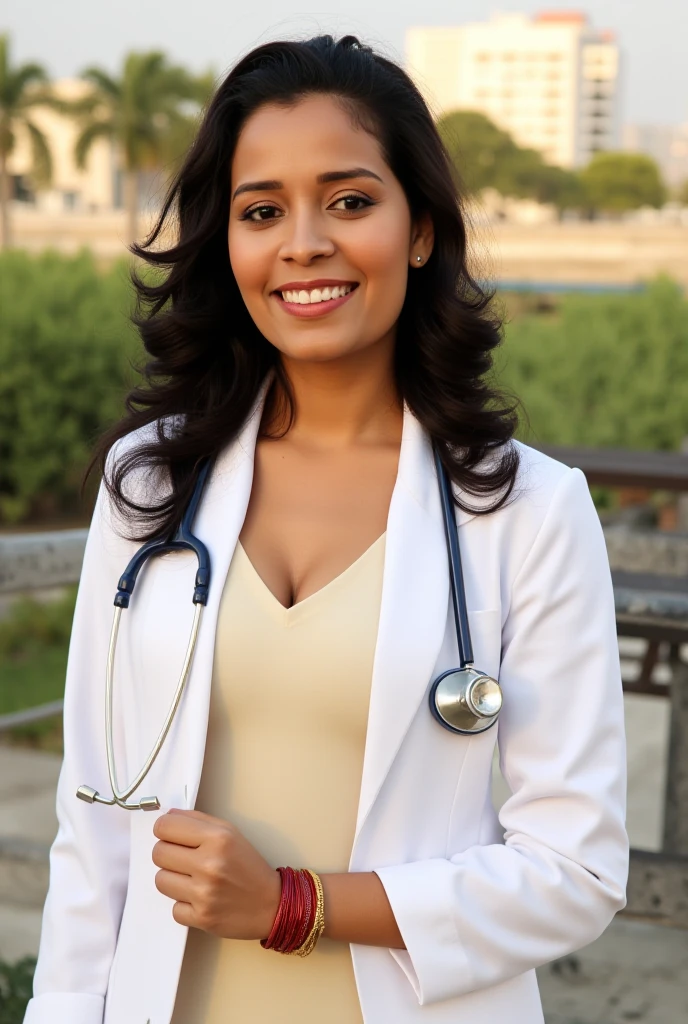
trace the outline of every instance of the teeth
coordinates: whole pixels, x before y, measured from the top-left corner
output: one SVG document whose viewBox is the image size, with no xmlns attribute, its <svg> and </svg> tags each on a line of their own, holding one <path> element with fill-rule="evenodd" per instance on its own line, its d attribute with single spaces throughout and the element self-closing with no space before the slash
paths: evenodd
<svg viewBox="0 0 688 1024">
<path fill-rule="evenodd" d="M 283 301 L 298 304 L 313 304 L 340 298 L 349 293 L 352 289 L 352 284 L 332 287 L 316 288 L 310 291 L 305 290 L 287 290 L 282 292 Z"/>
</svg>

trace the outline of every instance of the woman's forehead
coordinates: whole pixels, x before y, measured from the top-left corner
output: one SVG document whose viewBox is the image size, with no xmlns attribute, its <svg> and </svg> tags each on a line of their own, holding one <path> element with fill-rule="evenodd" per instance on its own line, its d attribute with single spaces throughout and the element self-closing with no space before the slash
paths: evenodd
<svg viewBox="0 0 688 1024">
<path fill-rule="evenodd" d="M 240 179 L 293 179 L 310 176 L 315 180 L 319 174 L 351 167 L 368 167 L 381 177 L 388 169 L 378 140 L 357 123 L 341 102 L 330 96 L 319 95 L 305 98 L 291 105 L 265 104 L 249 117 L 239 136 L 232 165 L 232 184 L 233 190 Z"/>
</svg>

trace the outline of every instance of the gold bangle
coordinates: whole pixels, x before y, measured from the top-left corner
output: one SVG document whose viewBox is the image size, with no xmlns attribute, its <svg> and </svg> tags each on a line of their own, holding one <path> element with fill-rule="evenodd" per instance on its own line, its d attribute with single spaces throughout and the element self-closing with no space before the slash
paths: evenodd
<svg viewBox="0 0 688 1024">
<path fill-rule="evenodd" d="M 304 957 L 310 955 L 313 951 L 324 930 L 325 925 L 324 908 L 324 893 L 322 883 L 320 877 L 314 872 L 309 869 L 305 869 L 313 880 L 316 889 L 317 897 L 316 908 L 313 926 L 301 946 L 293 951 L 297 956 Z"/>
</svg>

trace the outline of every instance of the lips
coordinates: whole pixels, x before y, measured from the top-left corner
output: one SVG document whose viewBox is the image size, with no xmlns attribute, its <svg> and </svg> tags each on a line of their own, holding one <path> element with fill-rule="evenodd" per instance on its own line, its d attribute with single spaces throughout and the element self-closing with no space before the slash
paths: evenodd
<svg viewBox="0 0 688 1024">
<path fill-rule="evenodd" d="M 308 318 L 325 315 L 348 301 L 358 287 L 358 282 L 330 280 L 316 280 L 305 282 L 290 282 L 273 291 L 273 296 L 284 310 L 292 315 Z"/>
<path fill-rule="evenodd" d="M 319 279 L 312 281 L 290 282 L 282 286 L 273 293 L 277 295 L 286 303 L 304 305 L 325 303 L 342 298 L 348 294 L 357 287 L 357 282 Z"/>
</svg>

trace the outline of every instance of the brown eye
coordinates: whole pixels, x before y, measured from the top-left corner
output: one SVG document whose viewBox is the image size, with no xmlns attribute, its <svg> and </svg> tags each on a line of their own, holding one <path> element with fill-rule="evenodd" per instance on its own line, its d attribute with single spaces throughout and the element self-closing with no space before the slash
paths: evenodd
<svg viewBox="0 0 688 1024">
<path fill-rule="evenodd" d="M 277 207 L 271 204 L 260 204 L 249 209 L 241 216 L 241 220 L 249 220 L 255 222 L 264 222 L 274 219 L 280 212 Z"/>
<path fill-rule="evenodd" d="M 373 205 L 372 200 L 360 195 L 354 194 L 341 197 L 332 204 L 332 208 L 347 212 L 357 212 L 360 210 Z"/>
</svg>

